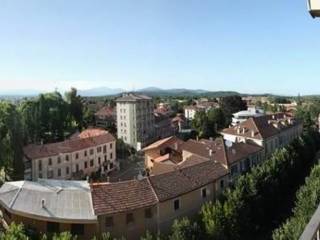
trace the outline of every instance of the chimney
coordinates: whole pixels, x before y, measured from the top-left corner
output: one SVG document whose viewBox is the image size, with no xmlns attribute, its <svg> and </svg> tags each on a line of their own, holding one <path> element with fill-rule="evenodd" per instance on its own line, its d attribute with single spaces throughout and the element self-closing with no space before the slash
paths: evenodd
<svg viewBox="0 0 320 240">
<path fill-rule="evenodd" d="M 176 141 L 174 144 L 174 149 L 177 150 L 178 148 L 178 143 Z"/>
<path fill-rule="evenodd" d="M 211 157 L 213 152 L 212 149 L 209 149 L 209 156 Z"/>
<path fill-rule="evenodd" d="M 251 130 L 251 137 L 254 137 L 255 135 L 255 131 L 253 130 Z"/>
<path fill-rule="evenodd" d="M 139 181 L 143 179 L 143 176 L 140 170 L 139 173 L 137 177 L 137 181 L 138 179 Z"/>
</svg>

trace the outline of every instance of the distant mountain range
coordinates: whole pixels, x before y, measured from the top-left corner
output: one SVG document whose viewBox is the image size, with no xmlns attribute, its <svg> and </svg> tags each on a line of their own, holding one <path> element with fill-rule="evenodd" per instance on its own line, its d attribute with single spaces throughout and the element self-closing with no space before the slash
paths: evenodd
<svg viewBox="0 0 320 240">
<path fill-rule="evenodd" d="M 243 94 L 233 91 L 210 91 L 199 89 L 194 89 L 196 90 L 190 89 L 181 88 L 171 89 L 163 89 L 155 87 L 148 87 L 140 89 L 133 91 L 140 94 L 145 94 L 153 97 L 158 96 L 175 96 L 173 97 L 182 96 L 200 96 L 217 97 L 221 97 L 233 95 L 242 95 L 240 96 L 253 95 L 251 94 Z M 129 92 L 124 89 L 118 88 L 98 87 L 100 88 L 95 88 L 83 90 L 78 90 L 78 92 L 81 96 L 88 97 L 111 96 L 118 95 L 124 92 Z M 26 90 L 4 91 L 0 91 L 0 97 L 27 97 L 39 95 L 40 91 L 34 90 Z M 259 96 L 270 96 L 270 94 L 256 94 Z"/>
</svg>

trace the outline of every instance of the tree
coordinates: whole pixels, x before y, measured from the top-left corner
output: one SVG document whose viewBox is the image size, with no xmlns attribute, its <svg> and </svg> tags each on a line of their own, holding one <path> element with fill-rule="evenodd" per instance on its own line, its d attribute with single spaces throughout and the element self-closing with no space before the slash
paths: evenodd
<svg viewBox="0 0 320 240">
<path fill-rule="evenodd" d="M 22 149 L 23 145 L 23 132 L 20 114 L 19 113 L 14 105 L 6 102 L 0 102 L 0 170 L 4 169 L 6 179 L 19 180 L 23 179 L 24 174 L 23 153 Z"/>
<path fill-rule="evenodd" d="M 29 239 L 25 233 L 24 226 L 21 224 L 18 225 L 14 223 L 11 223 L 8 229 L 4 232 L 0 232 L 0 240 L 29 240 Z"/>
<path fill-rule="evenodd" d="M 67 102 L 69 105 L 70 116 L 76 123 L 79 130 L 81 130 L 83 126 L 83 106 L 82 99 L 80 95 L 77 95 L 77 89 L 72 87 L 70 91 L 65 93 L 65 95 Z"/>
<path fill-rule="evenodd" d="M 192 121 L 192 128 L 196 130 L 198 135 L 198 137 L 202 138 L 206 138 L 210 135 L 209 130 L 209 124 L 208 117 L 204 111 L 197 111 L 195 115 L 193 120 Z"/>
<path fill-rule="evenodd" d="M 208 121 L 210 129 L 213 129 L 214 134 L 216 134 L 216 131 L 225 127 L 226 127 L 226 119 L 224 113 L 221 108 L 213 108 L 215 109 L 210 109 L 207 114 L 208 118 Z"/>
<path fill-rule="evenodd" d="M 299 239 L 299 238 L 315 211 L 318 207 L 320 203 L 320 165 L 316 165 L 311 172 L 310 176 L 306 179 L 305 184 L 298 191 L 296 195 L 296 201 L 292 216 L 280 227 L 273 232 L 273 240 L 295 239 Z"/>
<path fill-rule="evenodd" d="M 192 240 L 201 239 L 200 232 L 201 232 L 199 227 L 196 222 L 193 222 L 193 223 L 187 218 L 183 218 L 180 220 L 175 220 L 172 226 L 172 233 L 169 235 L 168 239 L 171 240 Z"/>
<path fill-rule="evenodd" d="M 230 121 L 231 123 L 232 114 L 242 110 L 248 109 L 247 108 L 246 102 L 242 100 L 240 96 L 234 95 L 235 96 L 231 96 L 223 97 L 221 100 L 221 107 L 227 119 L 229 125 Z"/>
</svg>

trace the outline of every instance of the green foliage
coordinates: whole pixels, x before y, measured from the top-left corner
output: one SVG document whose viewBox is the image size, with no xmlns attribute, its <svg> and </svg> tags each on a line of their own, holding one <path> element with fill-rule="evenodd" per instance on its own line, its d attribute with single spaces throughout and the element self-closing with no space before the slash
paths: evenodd
<svg viewBox="0 0 320 240">
<path fill-rule="evenodd" d="M 70 91 L 66 93 L 66 101 L 59 92 L 56 91 L 51 93 L 40 94 L 38 98 L 22 102 L 19 109 L 21 113 L 22 121 L 25 132 L 25 142 L 27 143 L 52 142 L 64 140 L 65 136 L 73 132 L 76 128 L 81 130 L 84 125 L 84 118 L 82 98 L 78 95 L 76 89 L 72 88 Z"/>
<path fill-rule="evenodd" d="M 70 91 L 65 93 L 65 95 L 67 102 L 69 106 L 68 106 L 71 119 L 71 121 L 75 121 L 80 131 L 82 129 L 83 125 L 83 105 L 81 96 L 77 95 L 77 89 L 73 88 L 72 87 Z"/>
<path fill-rule="evenodd" d="M 197 132 L 198 136 L 198 137 L 203 138 L 215 137 L 217 135 L 217 131 L 220 129 L 224 128 L 226 125 L 226 119 L 223 111 L 219 108 L 215 109 L 211 109 L 206 113 L 205 111 L 201 111 L 196 113 L 193 120 L 192 121 L 192 125 L 193 129 Z"/>
<path fill-rule="evenodd" d="M 116 142 L 116 153 L 118 158 L 122 159 L 126 159 L 130 156 L 131 156 L 136 153 L 136 150 L 134 148 L 127 144 L 121 139 L 117 139 Z"/>
<path fill-rule="evenodd" d="M 202 224 L 208 237 L 215 239 L 251 239 L 259 234 L 273 219 L 275 214 L 278 214 L 277 210 L 278 204 L 288 193 L 291 189 L 298 185 L 301 180 L 305 175 L 312 164 L 315 153 L 319 146 L 319 135 L 315 133 L 310 133 L 295 141 L 285 148 L 276 151 L 271 158 L 267 160 L 247 174 L 239 177 L 233 188 L 226 191 L 223 199 L 213 203 L 209 203 L 202 207 L 201 214 Z"/>
<path fill-rule="evenodd" d="M 316 165 L 313 169 L 310 175 L 306 180 L 305 185 L 302 186 L 297 193 L 296 202 L 295 207 L 293 211 L 293 216 L 286 221 L 280 228 L 276 229 L 273 233 L 273 240 L 283 240 L 298 239 L 302 233 L 305 227 L 320 203 L 320 165 Z"/>
<path fill-rule="evenodd" d="M 15 106 L 6 102 L 0 102 L 0 170 L 4 171 L 6 179 L 11 179 L 15 180 L 18 179 L 22 179 L 24 174 L 23 161 L 23 153 L 22 149 L 23 145 L 23 130 L 21 121 L 21 117 Z"/>
<path fill-rule="evenodd" d="M 169 236 L 168 239 L 171 240 L 190 240 L 201 239 L 200 235 L 199 235 L 201 231 L 197 223 L 195 222 L 192 223 L 188 218 L 183 218 L 180 220 L 175 220 L 172 227 L 172 232 Z"/>
<path fill-rule="evenodd" d="M 204 111 L 198 111 L 200 112 L 196 112 L 196 113 L 193 120 L 192 121 L 192 128 L 196 130 L 200 138 L 207 138 L 209 134 L 210 136 L 209 129 L 209 124 L 208 117 Z"/>
<path fill-rule="evenodd" d="M 225 116 L 227 119 L 227 125 L 231 122 L 232 114 L 239 111 L 247 109 L 247 106 L 245 102 L 243 101 L 242 100 L 240 96 L 235 95 L 233 96 L 222 97 L 220 104 Z"/>
<path fill-rule="evenodd" d="M 18 225 L 14 223 L 13 222 L 5 232 L 0 232 L 0 240 L 29 240 L 29 239 L 25 233 L 24 226 L 21 224 Z"/>
<path fill-rule="evenodd" d="M 52 240 L 75 240 L 78 238 L 75 236 L 71 236 L 73 235 L 69 232 L 61 232 L 63 233 L 55 234 L 54 235 L 52 238 Z"/>
</svg>

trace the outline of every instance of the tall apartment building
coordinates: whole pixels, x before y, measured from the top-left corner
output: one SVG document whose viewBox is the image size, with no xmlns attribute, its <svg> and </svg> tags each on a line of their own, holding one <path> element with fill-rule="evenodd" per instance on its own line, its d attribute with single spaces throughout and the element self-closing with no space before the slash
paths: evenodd
<svg viewBox="0 0 320 240">
<path fill-rule="evenodd" d="M 128 93 L 119 98 L 116 100 L 117 106 L 117 137 L 136 149 L 140 150 L 139 149 L 152 141 L 154 137 L 154 124 L 153 103 L 152 98 L 147 96 Z"/>
</svg>

